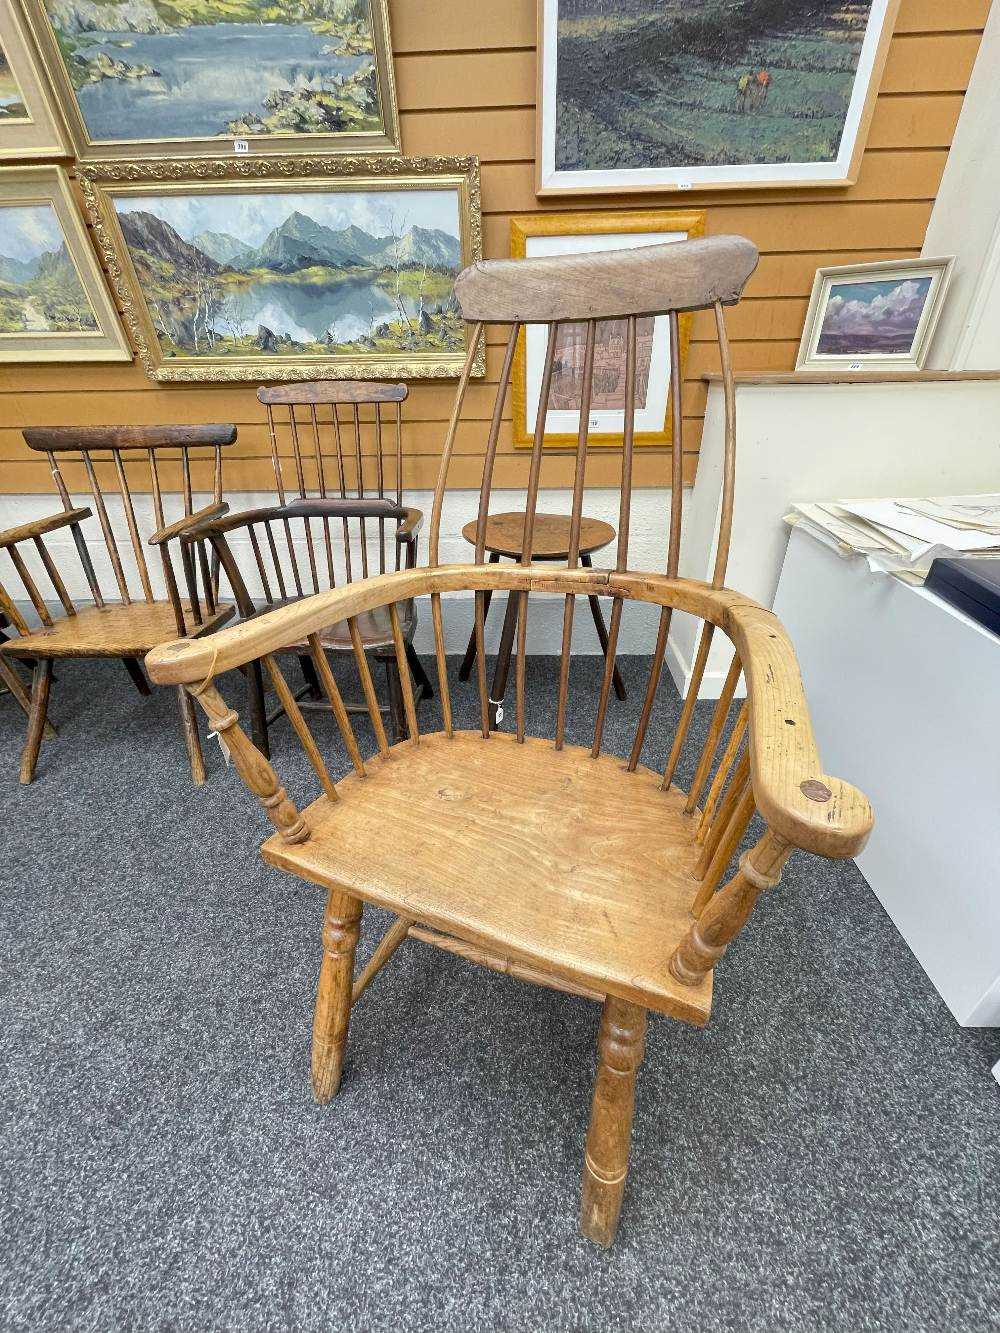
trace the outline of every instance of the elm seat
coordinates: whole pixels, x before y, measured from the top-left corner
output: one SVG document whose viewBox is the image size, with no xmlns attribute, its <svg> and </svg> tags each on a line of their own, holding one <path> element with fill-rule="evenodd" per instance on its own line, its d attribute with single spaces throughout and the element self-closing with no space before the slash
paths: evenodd
<svg viewBox="0 0 1000 1333">
<path fill-rule="evenodd" d="M 169 601 L 152 602 L 115 603 L 78 610 L 74 616 L 62 618 L 48 627 L 43 626 L 0 645 L 0 651 L 16 657 L 142 657 L 156 646 L 177 639 L 177 624 L 173 606 Z M 233 615 L 233 606 L 220 606 L 210 615 L 202 607 L 203 623 L 192 631 L 194 635 L 212 632 Z M 190 602 L 182 602 L 183 617 L 193 619 Z"/>
<path fill-rule="evenodd" d="M 456 732 L 451 741 L 440 731 L 391 748 L 391 761 L 370 766 L 367 777 L 350 774 L 337 783 L 338 802 L 321 797 L 302 813 L 312 832 L 307 841 L 292 845 L 276 834 L 263 843 L 262 854 L 269 863 L 313 883 L 340 888 L 364 900 L 520 962 L 537 965 L 602 996 L 612 994 L 700 1026 L 709 1020 L 712 989 L 711 973 L 694 988 L 680 984 L 668 970 L 668 961 L 692 925 L 691 907 L 702 882 L 695 873 L 697 816 L 684 814 L 685 793 L 660 788 L 661 776 L 642 766 L 623 783 L 622 760 L 606 754 L 595 761 L 580 746 L 554 751 L 550 742 L 528 736 L 522 745 L 510 734 L 496 732 L 485 745 L 479 733 Z M 434 847 L 447 850 L 448 875 L 441 876 Z M 510 792 L 517 792 L 517 819 L 511 819 Z"/>
</svg>

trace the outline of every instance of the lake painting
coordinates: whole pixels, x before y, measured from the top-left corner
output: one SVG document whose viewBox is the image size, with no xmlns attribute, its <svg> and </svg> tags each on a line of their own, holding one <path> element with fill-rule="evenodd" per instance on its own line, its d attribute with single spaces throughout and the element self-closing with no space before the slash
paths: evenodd
<svg viewBox="0 0 1000 1333">
<path fill-rule="evenodd" d="M 29 118 L 23 95 L 12 70 L 5 52 L 0 45 L 0 124 L 14 120 L 25 120 Z"/>
<path fill-rule="evenodd" d="M 569 172 L 737 167 L 770 164 L 834 163 L 839 156 L 864 49 L 867 79 L 886 6 L 871 0 L 543 0 L 556 7 L 554 171 Z"/>
<path fill-rule="evenodd" d="M 384 127 L 377 86 L 374 35 L 369 0 L 121 0 L 43 0 L 91 143 L 310 134 L 383 133 Z"/>
<path fill-rule="evenodd" d="M 53 207 L 47 203 L 25 205 L 0 205 L 0 335 L 87 333 L 97 330 L 98 324 L 67 248 L 60 224 Z"/>
<path fill-rule="evenodd" d="M 929 277 L 887 279 L 865 282 L 841 282 L 832 284 L 816 349 L 818 355 L 845 356 L 884 355 L 910 355 L 933 280 Z"/>
<path fill-rule="evenodd" d="M 306 192 L 202 191 L 168 195 L 114 196 L 112 203 L 164 358 L 284 357 L 464 352 L 466 338 L 454 295 L 454 280 L 463 265 L 458 190 L 425 189 Z"/>
</svg>

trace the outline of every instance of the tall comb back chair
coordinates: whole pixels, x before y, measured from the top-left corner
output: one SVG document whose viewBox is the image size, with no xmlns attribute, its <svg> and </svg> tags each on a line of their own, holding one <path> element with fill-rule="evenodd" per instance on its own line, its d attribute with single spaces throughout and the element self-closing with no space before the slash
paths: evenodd
<svg viewBox="0 0 1000 1333">
<path fill-rule="evenodd" d="M 0 534 L 0 543 L 40 623 L 32 629 L 8 592 L 0 585 L 0 604 L 19 634 L 0 644 L 0 653 L 34 663 L 34 675 L 20 775 L 22 784 L 33 780 L 43 733 L 55 659 L 119 657 L 140 694 L 151 693 L 139 662 L 154 646 L 187 634 L 196 635 L 216 628 L 232 615 L 233 608 L 217 605 L 217 571 L 212 569 L 205 546 L 184 547 L 179 538 L 189 524 L 226 512 L 222 496 L 222 449 L 237 438 L 233 425 L 142 427 L 62 427 L 25 430 L 27 446 L 46 455 L 64 510 Z M 94 515 L 90 507 L 74 507 L 64 470 L 90 492 L 118 596 L 101 585 L 82 524 Z M 77 607 L 44 538 L 68 528 L 93 605 Z M 181 716 L 192 776 L 197 783 L 204 782 L 204 766 L 191 697 L 179 690 Z M 144 543 L 133 495 L 136 484 L 151 488 L 153 529 Z M 113 480 L 129 542 L 114 530 L 100 476 Z M 173 479 L 181 498 L 181 516 L 168 524 L 164 500 L 166 481 Z M 155 597 L 147 556 L 158 550 L 167 597 Z M 204 488 L 213 495 L 209 505 L 194 511 L 194 475 L 204 470 Z M 50 587 L 62 610 L 53 616 L 43 591 Z M 175 557 L 179 560 L 186 598 L 182 597 Z"/>
<path fill-rule="evenodd" d="M 233 547 L 234 539 L 247 541 L 254 561 L 244 562 L 256 579 L 265 607 L 274 607 L 378 573 L 415 565 L 422 513 L 403 505 L 401 405 L 408 395 L 405 384 L 340 381 L 262 387 L 257 394 L 266 411 L 278 504 L 233 514 L 201 524 L 188 542 L 209 540 L 221 562 L 242 617 L 253 618 L 259 611 Z M 389 714 L 394 740 L 406 734 L 401 683 L 388 613 L 379 608 L 348 625 L 332 625 L 320 636 L 325 651 L 353 653 L 355 638 L 385 666 Z M 265 755 L 269 754 L 268 726 L 284 709 L 280 699 L 273 715 L 266 712 L 260 665 L 251 663 L 248 678 L 253 738 Z M 399 610 L 407 667 L 418 685 L 418 702 L 434 692 L 411 643 L 418 619 L 412 602 Z M 302 709 L 330 707 L 304 643 L 298 646 L 307 688 L 296 695 Z M 366 709 L 347 703 L 349 712 Z"/>
<path fill-rule="evenodd" d="M 328 890 L 313 1038 L 314 1096 L 325 1103 L 339 1087 L 352 1007 L 404 939 L 414 939 L 520 978 L 601 1003 L 595 1090 L 583 1164 L 581 1229 L 604 1246 L 614 1239 L 625 1185 L 636 1079 L 649 1009 L 697 1026 L 709 1020 L 714 967 L 746 922 L 760 892 L 777 884 L 782 866 L 795 846 L 828 857 L 853 857 L 866 841 L 872 817 L 865 797 L 821 768 L 792 647 L 775 616 L 722 584 L 731 526 L 735 448 L 734 392 L 722 306 L 736 302 L 757 261 L 756 247 L 740 237 L 719 237 L 606 254 L 479 263 L 465 270 L 455 285 L 463 316 L 473 325 L 470 351 L 446 437 L 430 523 L 430 567 L 380 575 L 197 641 L 163 646 L 147 660 L 155 680 L 184 684 L 196 698 L 276 829 L 261 850 L 267 862 Z M 290 713 L 324 793 L 300 812 L 214 685 L 216 674 L 305 639 L 315 650 L 324 626 L 387 607 L 400 657 L 397 605 L 414 596 L 430 596 L 443 726 L 434 734 L 418 734 L 408 699 L 412 737 L 366 762 L 345 726 L 353 772 L 335 782 L 301 715 Z M 666 574 L 630 571 L 627 554 L 632 477 L 638 317 L 667 314 L 673 335 L 673 413 L 680 419 L 677 313 L 713 310 L 725 377 L 726 443 L 723 515 L 713 582 L 677 578 L 681 516 L 681 430 L 675 428 Z M 619 544 L 614 570 L 577 566 L 596 322 L 611 318 L 628 321 Z M 528 484 L 522 558 L 518 565 L 483 564 L 483 541 L 503 407 L 519 330 L 528 322 L 548 324 L 548 344 Z M 573 531 L 567 568 L 530 562 L 556 326 L 565 320 L 586 324 L 585 367 L 572 500 Z M 442 502 L 464 394 L 486 321 L 509 325 L 499 389 L 486 441 L 476 565 L 438 565 Z M 602 752 L 602 736 L 624 603 L 650 603 L 661 610 L 653 664 L 628 762 Z M 641 765 L 671 614 L 676 608 L 703 621 L 694 677 L 662 772 Z M 576 601 L 592 595 L 611 599 L 610 638 L 589 746 L 566 743 L 570 653 Z M 564 598 L 562 650 L 552 740 L 526 735 L 526 633 L 532 592 Z M 475 733 L 454 728 L 446 669 L 441 597 L 457 590 L 475 592 L 480 727 Z M 481 607 L 488 590 L 518 598 L 514 734 L 490 729 Z M 687 792 L 674 782 L 711 642 L 718 631 L 733 643 L 735 658 Z M 363 902 L 396 912 L 396 919 L 356 979 L 354 956 Z M 766 827 L 727 880 L 727 867 L 756 810 Z M 726 723 L 741 673 L 748 694 L 727 734 Z"/>
</svg>

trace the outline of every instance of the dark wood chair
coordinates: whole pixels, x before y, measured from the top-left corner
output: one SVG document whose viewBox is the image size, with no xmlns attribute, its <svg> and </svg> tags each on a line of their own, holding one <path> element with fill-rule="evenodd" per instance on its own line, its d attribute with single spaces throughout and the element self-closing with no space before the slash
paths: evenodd
<svg viewBox="0 0 1000 1333">
<path fill-rule="evenodd" d="M 533 983 L 585 997 L 602 1005 L 594 1094 L 582 1170 L 581 1230 L 600 1245 L 613 1242 L 625 1189 L 637 1074 L 642 1060 L 648 1010 L 700 1027 L 711 1016 L 713 969 L 745 925 L 760 894 L 773 890 L 794 847 L 833 859 L 857 855 L 872 828 L 871 809 L 861 792 L 825 772 L 817 752 L 792 646 L 775 615 L 723 585 L 732 523 L 735 468 L 735 394 L 722 306 L 736 303 L 757 261 L 757 249 L 743 237 L 719 237 L 609 253 L 479 263 L 460 274 L 454 292 L 471 330 L 469 354 L 444 446 L 430 523 L 428 565 L 336 589 L 201 640 L 162 646 L 146 661 L 153 679 L 189 688 L 277 831 L 261 847 L 266 861 L 327 891 L 311 1068 L 316 1099 L 326 1103 L 340 1085 L 352 1008 L 401 944 L 412 939 Z M 401 675 L 411 738 L 364 762 L 344 718 L 351 772 L 335 781 L 301 712 L 289 712 L 323 794 L 299 811 L 214 684 L 223 672 L 306 641 L 320 667 L 320 637 L 328 626 L 383 609 L 395 631 L 401 603 L 421 594 L 432 599 L 442 729 L 419 734 L 408 675 Z M 718 545 L 710 583 L 677 578 L 682 502 L 678 311 L 714 312 L 725 384 L 726 442 Z M 672 489 L 666 575 L 628 569 L 638 318 L 668 315 L 674 351 Z M 579 561 L 589 408 L 598 320 L 627 320 L 625 417 L 618 546 L 614 569 L 583 568 Z M 518 565 L 483 562 L 491 482 L 514 347 L 524 323 L 548 324 L 548 342 Z M 533 530 L 557 325 L 568 320 L 587 325 L 568 568 L 533 562 Z M 442 506 L 461 407 L 486 321 L 509 326 L 507 352 L 486 447 L 474 566 L 438 564 Z M 628 600 L 661 608 L 652 665 L 628 758 L 601 752 L 623 603 Z M 566 742 L 575 599 L 592 596 L 610 599 L 609 648 L 594 712 L 592 744 Z M 563 639 L 551 739 L 526 734 L 526 632 L 532 593 L 556 593 L 564 599 Z M 457 590 L 475 592 L 480 728 L 464 732 L 453 728 L 442 618 L 442 595 Z M 650 768 L 642 764 L 673 610 L 702 621 L 692 680 L 674 733 Z M 517 599 L 516 732 L 491 729 L 483 641 L 484 601 L 489 591 L 503 591 Z M 679 783 L 681 763 L 711 643 L 719 633 L 733 644 L 732 665 L 685 790 Z M 354 959 L 364 903 L 390 910 L 397 917 L 356 978 Z M 764 831 L 729 867 L 756 811 Z M 741 675 L 748 697 L 730 714 Z M 393 635 L 401 671 L 406 662 L 399 633 Z M 710 1133 L 704 1133 L 705 1160 L 713 1153 Z"/>
<path fill-rule="evenodd" d="M 189 523 L 222 514 L 222 449 L 237 438 L 234 425 L 199 426 L 55 428 L 25 430 L 28 447 L 46 454 L 63 504 L 63 511 L 0 533 L 0 545 L 40 623 L 32 628 L 8 591 L 0 587 L 0 605 L 18 634 L 0 645 L 0 659 L 19 658 L 33 663 L 33 682 L 28 714 L 28 734 L 21 761 L 20 782 L 32 782 L 45 726 L 54 659 L 120 658 L 137 691 L 147 696 L 151 691 L 139 661 L 154 647 L 182 635 L 199 635 L 220 626 L 234 611 L 217 603 L 217 573 L 212 571 L 205 546 L 183 547 L 179 539 Z M 167 598 L 155 597 L 128 473 L 142 465 L 151 488 L 154 529 L 147 542 L 159 551 Z M 100 586 L 82 524 L 94 514 L 91 508 L 74 506 L 68 482 L 79 479 L 90 492 L 117 589 L 117 599 L 106 595 Z M 69 592 L 66 581 L 44 538 L 68 527 L 93 605 L 77 607 Z M 193 779 L 200 784 L 205 777 L 196 719 L 190 699 L 183 690 L 177 692 Z M 114 531 L 98 474 L 112 471 L 128 533 L 128 547 Z M 167 524 L 163 497 L 170 479 L 181 494 L 183 514 Z M 211 504 L 196 512 L 193 505 L 194 470 L 213 497 Z M 54 615 L 35 576 L 43 573 L 62 611 Z M 173 554 L 180 558 L 187 597 L 181 597 Z M 136 568 L 131 588 L 124 555 L 129 546 Z M 4 661 L 3 677 L 10 686 L 10 661 Z M 79 463 L 66 457 L 78 453 Z"/>
<path fill-rule="evenodd" d="M 533 526 L 532 559 L 537 562 L 550 561 L 560 563 L 568 561 L 573 544 L 573 521 L 571 515 L 536 513 Z M 502 512 L 489 515 L 486 521 L 484 542 L 490 563 L 496 563 L 503 557 L 520 563 L 522 555 L 521 545 L 525 528 L 525 514 L 521 512 Z M 489 698 L 491 726 L 501 722 L 517 619 L 517 599 L 510 597 L 507 602 Z M 582 515 L 579 526 L 578 556 L 582 567 L 591 568 L 593 555 L 613 542 L 616 536 L 614 528 L 605 522 Z M 588 601 L 601 649 L 607 659 L 609 638 L 599 598 L 593 595 Z M 458 678 L 464 682 L 470 678 L 476 658 L 476 633 L 473 627 Z M 612 678 L 616 697 L 622 701 L 626 699 L 625 687 L 619 668 L 615 664 Z M 478 539 L 478 521 L 471 521 L 462 528 L 462 535 L 469 544 L 475 546 Z M 491 604 L 491 594 L 486 592 L 483 604 L 484 624 Z"/>
<path fill-rule="evenodd" d="M 268 609 L 378 573 L 415 566 L 422 513 L 403 504 L 401 406 L 408 393 L 405 385 L 343 381 L 262 387 L 257 394 L 266 410 L 278 504 L 202 523 L 188 541 L 209 541 L 216 551 L 242 618 L 250 619 Z M 379 711 L 388 714 L 394 741 L 406 734 L 406 719 L 392 627 L 384 609 L 359 616 L 351 629 L 344 623 L 327 627 L 321 639 L 324 651 L 353 653 L 355 640 L 386 668 L 387 703 Z M 255 743 L 269 755 L 268 726 L 286 710 L 279 694 L 276 707 L 268 712 L 260 664 L 248 663 L 249 700 Z M 399 626 L 408 670 L 418 685 L 418 702 L 434 692 L 411 643 L 418 619 L 413 601 L 400 608 Z M 295 694 L 300 707 L 326 709 L 331 705 L 304 643 L 298 654 L 305 683 Z M 367 704 L 348 700 L 348 712 L 368 712 Z M 244 570 L 253 569 L 258 583 L 251 593 Z M 236 558 L 235 542 L 245 543 L 245 559 Z"/>
</svg>

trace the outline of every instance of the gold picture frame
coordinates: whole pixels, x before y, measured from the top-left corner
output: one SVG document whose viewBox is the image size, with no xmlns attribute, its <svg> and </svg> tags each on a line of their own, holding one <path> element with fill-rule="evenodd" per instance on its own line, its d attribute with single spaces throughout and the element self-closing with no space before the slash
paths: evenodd
<svg viewBox="0 0 1000 1333">
<path fill-rule="evenodd" d="M 0 283 L 0 363 L 105 362 L 131 362 L 133 356 L 106 287 L 64 169 L 53 164 L 3 168 L 0 172 L 0 229 L 4 236 L 6 270 Z M 4 217 L 4 209 L 17 210 L 17 221 Z"/>
<path fill-rule="evenodd" d="M 832 50 L 828 68 L 816 71 L 815 42 L 823 28 L 828 42 L 854 46 L 856 35 L 850 13 L 844 13 L 842 31 L 834 35 L 817 18 L 817 30 L 792 43 L 779 22 L 763 32 L 751 29 L 739 37 L 733 28 L 733 8 L 711 0 L 690 0 L 686 6 L 668 6 L 648 24 L 636 24 L 629 13 L 613 11 L 567 19 L 568 33 L 560 32 L 560 0 L 537 0 L 536 194 L 540 197 L 701 190 L 829 188 L 853 185 L 858 177 L 901 0 L 871 0 L 854 69 L 845 71 L 841 56 Z M 728 24 L 732 44 L 746 53 L 739 62 L 714 39 L 690 37 L 699 20 Z M 771 149 L 771 161 L 741 161 L 737 143 L 758 144 L 763 124 L 772 143 L 778 138 L 783 120 L 787 141 Z M 816 100 L 840 98 L 842 106 L 823 129 L 811 113 Z M 802 54 L 797 65 L 788 48 L 797 44 Z M 815 87 L 817 72 L 828 76 L 826 87 Z M 849 89 L 838 85 L 844 72 L 851 74 Z M 573 88 L 576 71 L 585 72 Z"/>
<path fill-rule="evenodd" d="M 31 34 L 17 0 L 6 0 L 0 7 L 0 105 L 4 111 L 0 118 L 0 161 L 66 157 L 70 155 L 69 143 L 59 113 L 53 103 Z"/>
<path fill-rule="evenodd" d="M 145 31 L 137 24 L 114 35 L 55 31 L 44 0 L 6 0 L 23 6 L 47 77 L 63 112 L 74 154 L 81 162 L 102 158 L 162 158 L 183 155 L 257 154 L 400 153 L 400 133 L 387 0 L 367 0 L 374 68 L 373 81 L 381 128 L 306 131 L 279 127 L 256 133 L 250 123 L 240 132 L 150 134 L 147 127 L 160 124 L 166 113 L 178 119 L 210 98 L 220 124 L 233 111 L 264 123 L 263 107 L 249 111 L 241 93 L 264 54 L 273 66 L 279 25 L 289 29 L 283 36 L 290 62 L 296 60 L 303 42 L 309 47 L 307 60 L 350 61 L 367 53 L 356 46 L 333 50 L 319 24 L 250 21 L 261 0 L 239 0 L 229 0 L 222 13 L 227 20 L 234 16 L 247 21 L 197 24 L 182 20 L 186 7 L 179 4 L 174 28 L 146 0 L 138 0 L 136 9 L 149 12 Z M 267 114 L 272 124 L 309 123 L 321 115 L 331 121 L 350 114 L 365 90 L 348 86 L 353 76 L 345 70 L 344 74 L 330 74 L 331 83 L 320 90 L 288 88 Z M 77 94 L 87 87 L 94 126 L 90 127 Z M 129 98 L 140 134 L 118 133 L 118 127 L 128 125 Z M 225 40 L 212 47 L 206 33 L 225 25 Z M 115 134 L 98 133 L 98 123 L 115 126 Z M 78 61 L 78 80 L 72 78 L 69 62 Z M 180 49 L 181 42 L 198 46 L 195 52 Z M 233 68 L 226 68 L 222 58 L 228 55 Z M 267 44 L 255 55 L 255 42 Z"/>
<path fill-rule="evenodd" d="M 79 176 L 85 204 L 133 344 L 149 377 L 160 382 L 210 382 L 313 379 L 450 378 L 462 372 L 470 337 L 451 290 L 459 270 L 482 257 L 479 162 L 476 157 L 270 157 L 248 158 L 105 161 L 81 165 Z M 251 229 L 242 236 L 196 229 L 230 214 Z M 391 217 L 387 236 L 368 235 L 354 218 L 360 208 L 365 216 Z M 449 222 L 451 231 L 413 223 L 413 210 Z M 287 325 L 279 331 L 260 319 L 255 339 L 250 332 L 261 308 Z M 362 321 L 368 311 L 368 332 L 340 340 L 339 329 Z M 221 235 L 231 259 L 214 259 L 205 248 Z M 485 374 L 485 350 L 479 347 L 472 374 Z M 394 205 L 408 196 L 409 211 L 400 223 Z M 344 314 L 344 301 L 365 309 L 358 316 Z M 144 270 L 152 292 L 147 298 L 137 265 Z M 239 200 L 253 198 L 253 210 L 238 211 Z M 127 242 L 121 218 L 132 217 Z M 344 257 L 345 236 L 357 252 Z M 319 220 L 333 215 L 341 231 Z M 183 213 L 187 236 L 175 229 Z M 454 215 L 444 197 L 455 195 Z M 213 324 L 201 311 L 211 307 Z M 347 351 L 318 350 L 339 345 Z"/>
<path fill-rule="evenodd" d="M 701 209 L 647 209 L 626 211 L 576 212 L 519 215 L 510 219 L 510 255 L 515 258 L 531 257 L 531 253 L 557 254 L 622 247 L 621 238 L 629 237 L 628 245 L 656 244 L 704 235 L 707 214 Z M 663 401 L 644 401 L 642 412 L 638 411 L 634 439 L 635 447 L 669 447 L 673 434 L 670 407 L 669 362 L 669 328 L 665 317 L 650 322 L 649 348 L 639 347 L 640 380 L 644 355 L 648 371 L 662 376 L 662 394 L 658 383 L 656 392 Z M 514 448 L 531 448 L 534 438 L 534 417 L 529 421 L 529 399 L 537 396 L 530 391 L 538 376 L 530 373 L 529 358 L 538 362 L 538 351 L 544 349 L 544 329 L 540 326 L 524 328 L 519 335 L 512 375 L 512 412 Z M 623 414 L 612 409 L 592 413 L 588 446 L 618 448 L 623 445 L 623 428 L 614 418 Z M 556 419 L 556 428 L 545 431 L 544 448 L 577 448 L 580 412 L 550 410 L 547 417 Z M 691 314 L 679 315 L 681 373 L 686 365 L 691 329 Z M 612 337 L 616 321 L 607 321 L 603 328 Z M 601 244 L 600 238 L 618 238 L 617 244 Z M 622 352 L 620 376 L 624 374 L 624 356 Z M 642 413 L 651 419 L 643 427 Z M 544 237 L 544 244 L 531 244 Z"/>
</svg>

